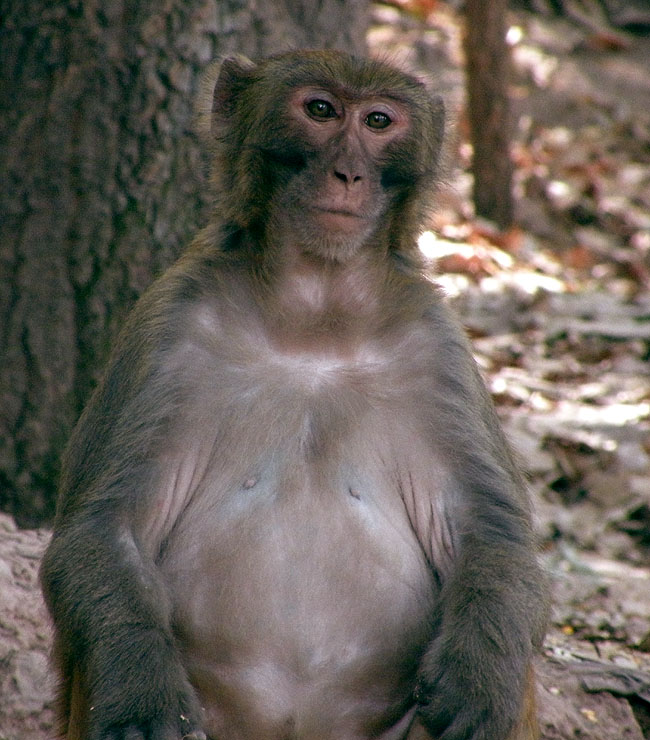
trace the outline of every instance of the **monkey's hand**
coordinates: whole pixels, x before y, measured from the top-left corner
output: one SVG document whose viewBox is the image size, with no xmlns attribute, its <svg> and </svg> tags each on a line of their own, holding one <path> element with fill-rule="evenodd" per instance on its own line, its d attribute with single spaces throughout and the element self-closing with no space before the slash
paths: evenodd
<svg viewBox="0 0 650 740">
<path fill-rule="evenodd" d="M 156 740 L 206 740 L 206 734 L 199 730 L 187 732 L 156 721 L 155 722 L 147 723 L 146 727 L 132 725 L 117 727 L 112 727 L 107 730 L 91 734 L 89 739 L 101 738 L 101 740 L 149 740 L 149 738 Z"/>
<path fill-rule="evenodd" d="M 139 661 L 123 658 L 122 662 L 109 662 L 104 653 L 91 694 L 87 718 L 88 733 L 83 736 L 89 740 L 206 740 L 206 735 L 201 728 L 201 712 L 197 698 L 180 664 L 173 660 L 161 660 L 161 650 L 146 660 L 141 653 Z"/>
<path fill-rule="evenodd" d="M 197 723 L 193 721 L 180 710 L 172 711 L 168 708 L 159 716 L 154 716 L 149 712 L 144 712 L 136 717 L 128 717 L 125 711 L 119 712 L 121 719 L 117 722 L 92 707 L 90 714 L 88 740 L 206 740 L 206 734 L 199 728 Z"/>
<path fill-rule="evenodd" d="M 437 740 L 506 740 L 524 712 L 524 694 L 529 658 L 516 645 L 506 652 L 490 642 L 486 634 L 448 634 L 443 631 L 424 657 L 415 693 L 421 722 Z"/>
<path fill-rule="evenodd" d="M 124 709 L 118 713 L 122 717 L 117 722 L 93 706 L 90 712 L 88 740 L 206 740 L 206 735 L 193 721 L 180 710 L 172 711 L 168 708 L 159 716 L 154 716 L 149 712 L 144 711 L 136 717 L 128 717 Z"/>
</svg>

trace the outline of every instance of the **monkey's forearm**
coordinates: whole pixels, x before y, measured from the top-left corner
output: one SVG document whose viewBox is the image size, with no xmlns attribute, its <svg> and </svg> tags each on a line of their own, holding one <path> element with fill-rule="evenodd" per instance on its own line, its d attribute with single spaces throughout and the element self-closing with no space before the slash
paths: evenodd
<svg viewBox="0 0 650 740">
<path fill-rule="evenodd" d="M 438 633 L 422 660 L 416 692 L 421 721 L 434 736 L 443 735 L 450 740 L 477 738 L 493 740 L 517 739 L 521 736 L 514 730 L 520 721 L 531 679 L 531 660 L 534 649 L 542 639 L 546 624 L 546 587 L 531 549 L 518 545 L 496 550 L 474 544 L 462 552 L 452 576 L 443 588 L 441 595 L 441 619 Z M 529 692 L 533 702 L 530 711 L 534 713 L 534 693 Z"/>
<path fill-rule="evenodd" d="M 194 692 L 187 679 L 170 626 L 170 606 L 168 597 L 153 566 L 142 557 L 128 531 L 116 531 L 105 525 L 102 530 L 77 522 L 56 534 L 43 561 L 41 576 L 45 595 L 57 629 L 57 644 L 64 652 L 70 644 L 76 647 L 74 678 L 67 688 L 71 715 L 86 718 L 70 737 L 91 737 L 103 740 L 136 737 L 187 737 L 193 740 L 206 740 L 200 728 L 200 711 Z M 123 723 L 124 709 L 134 702 L 133 723 L 117 729 Z M 141 723 L 136 719 L 142 711 L 155 720 Z"/>
<path fill-rule="evenodd" d="M 68 526 L 55 535 L 43 561 L 41 576 L 46 597 L 54 618 L 65 630 L 74 630 L 80 634 L 89 633 L 92 639 L 122 625 L 138 625 L 169 630 L 169 604 L 167 596 L 152 563 L 147 565 L 128 530 L 120 531 L 103 521 L 101 528 L 78 522 Z"/>
</svg>

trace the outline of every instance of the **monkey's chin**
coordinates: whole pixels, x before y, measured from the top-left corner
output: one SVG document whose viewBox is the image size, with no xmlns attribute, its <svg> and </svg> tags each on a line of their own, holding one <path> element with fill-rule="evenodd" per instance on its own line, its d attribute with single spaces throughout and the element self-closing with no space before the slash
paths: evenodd
<svg viewBox="0 0 650 740">
<path fill-rule="evenodd" d="M 301 252 L 329 261 L 346 262 L 359 250 L 372 234 L 372 223 L 369 219 L 346 210 L 311 207 L 293 214 L 289 231 L 294 246 Z"/>
</svg>

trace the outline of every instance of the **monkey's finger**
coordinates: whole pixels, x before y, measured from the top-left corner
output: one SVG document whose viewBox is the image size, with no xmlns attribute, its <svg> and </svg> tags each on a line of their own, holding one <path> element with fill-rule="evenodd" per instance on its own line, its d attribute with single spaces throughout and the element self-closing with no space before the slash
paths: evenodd
<svg viewBox="0 0 650 740">
<path fill-rule="evenodd" d="M 205 733 L 198 729 L 189 727 L 190 722 L 184 721 L 185 729 L 180 731 L 176 724 L 173 725 L 167 722 L 156 722 L 152 723 L 151 732 L 151 740 L 207 740 Z"/>
<path fill-rule="evenodd" d="M 126 728 L 123 734 L 123 740 L 145 740 L 145 735 L 136 727 L 132 726 L 127 728 Z"/>
<path fill-rule="evenodd" d="M 452 717 L 447 713 L 433 713 L 428 711 L 423 714 L 422 720 L 428 731 L 436 738 L 442 737 L 445 730 L 449 727 Z"/>
<path fill-rule="evenodd" d="M 458 712 L 443 732 L 436 735 L 436 740 L 493 740 L 494 738 L 511 737 L 509 731 L 512 727 L 504 716 L 496 715 L 485 710 L 471 709 L 466 708 Z"/>
<path fill-rule="evenodd" d="M 145 740 L 145 734 L 134 725 L 130 725 L 127 727 L 119 728 L 103 729 L 99 728 L 91 731 L 88 736 L 87 740 Z"/>
<path fill-rule="evenodd" d="M 445 731 L 437 735 L 438 740 L 463 740 L 471 738 L 473 740 L 478 740 L 484 737 L 482 733 L 478 736 L 472 731 L 473 727 L 471 722 L 468 722 L 468 718 L 462 715 L 458 715 L 448 727 Z"/>
<path fill-rule="evenodd" d="M 182 740 L 207 740 L 205 733 L 200 730 L 195 730 L 189 733 L 184 733 L 182 736 Z"/>
</svg>

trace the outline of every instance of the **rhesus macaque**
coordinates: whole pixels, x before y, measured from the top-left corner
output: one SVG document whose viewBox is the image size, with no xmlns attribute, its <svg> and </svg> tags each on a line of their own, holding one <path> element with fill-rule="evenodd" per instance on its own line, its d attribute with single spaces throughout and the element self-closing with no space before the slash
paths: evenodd
<svg viewBox="0 0 650 740">
<path fill-rule="evenodd" d="M 416 241 L 436 179 L 444 116 L 442 104 L 415 78 L 386 64 L 321 51 L 287 53 L 256 63 L 233 57 L 222 63 L 212 98 L 211 135 L 215 149 L 215 207 L 212 219 L 186 255 L 143 296 L 121 334 L 103 381 L 82 416 L 67 450 L 54 535 L 44 560 L 41 579 L 56 628 L 55 655 L 60 672 L 63 733 L 69 740 L 390 740 L 529 740 L 536 737 L 531 656 L 544 631 L 545 591 L 534 550 L 527 497 L 464 337 L 419 265 Z"/>
</svg>

